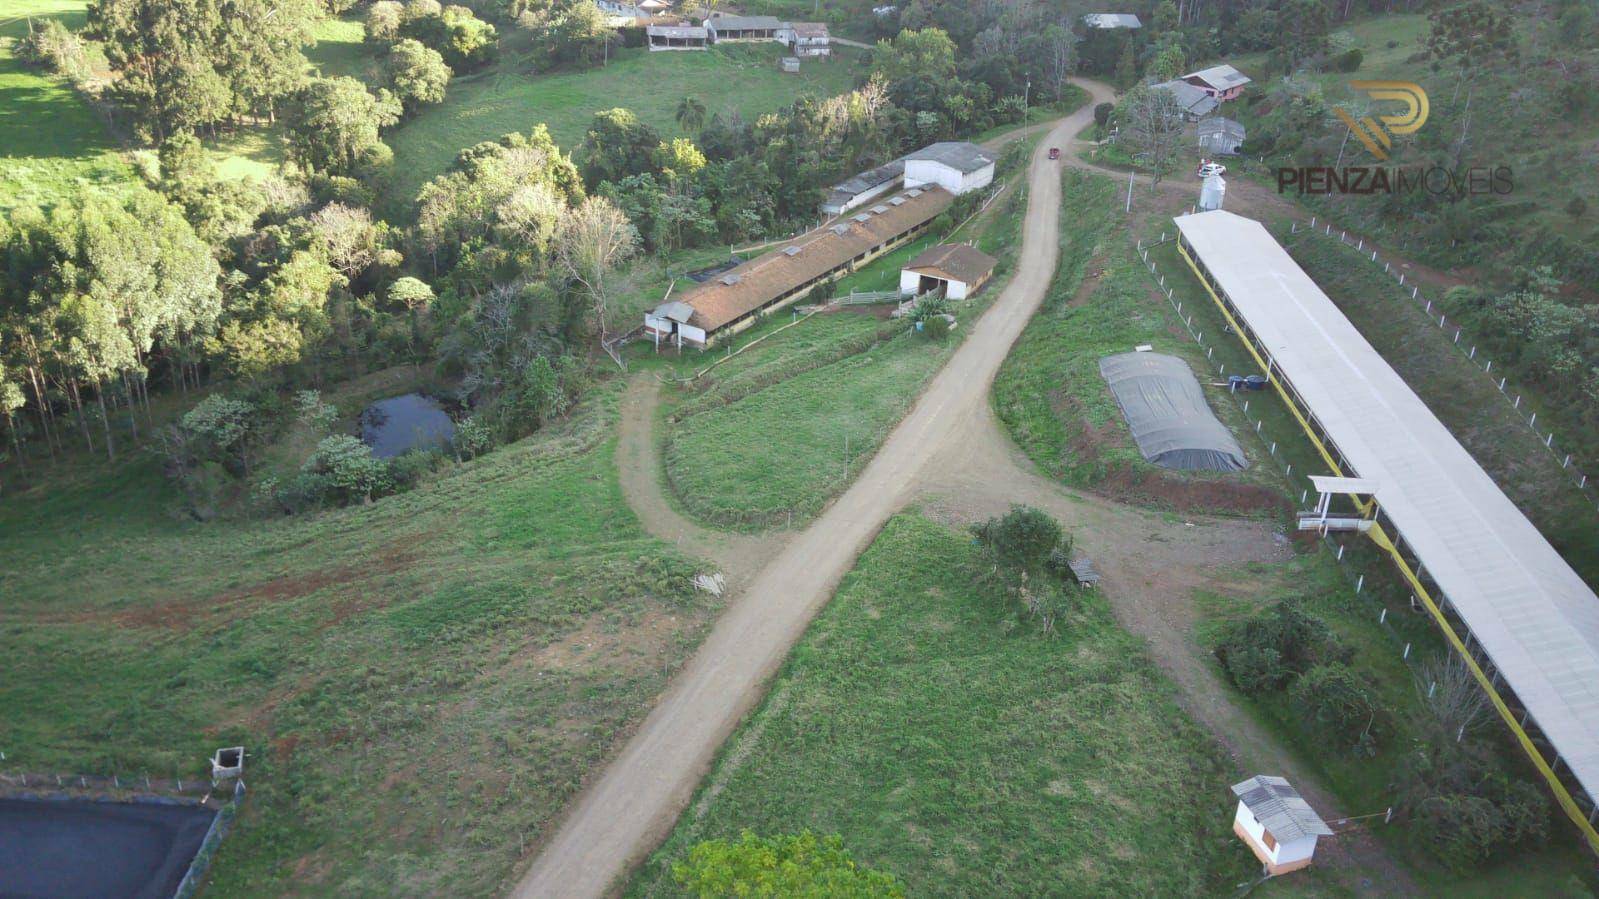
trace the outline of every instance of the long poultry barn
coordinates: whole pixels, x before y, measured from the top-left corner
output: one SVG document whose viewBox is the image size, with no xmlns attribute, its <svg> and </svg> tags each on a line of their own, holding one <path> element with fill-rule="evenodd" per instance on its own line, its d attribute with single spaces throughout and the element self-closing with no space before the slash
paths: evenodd
<svg viewBox="0 0 1599 899">
<path fill-rule="evenodd" d="M 1176 217 L 1181 252 L 1336 476 L 1339 494 L 1349 490 L 1360 512 L 1356 524 L 1386 552 L 1462 658 L 1591 847 L 1599 852 L 1595 798 L 1599 796 L 1599 598 L 1412 390 L 1260 223 L 1219 209 Z"/>
</svg>

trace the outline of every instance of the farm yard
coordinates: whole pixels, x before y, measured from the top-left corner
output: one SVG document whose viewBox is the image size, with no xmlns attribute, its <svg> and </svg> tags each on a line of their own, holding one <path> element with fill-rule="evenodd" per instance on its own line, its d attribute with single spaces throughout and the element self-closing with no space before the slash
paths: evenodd
<svg viewBox="0 0 1599 899">
<path fill-rule="evenodd" d="M 1137 26 L 1061 4 L 751 0 L 700 26 L 690 3 L 247 0 L 12 0 L 0 16 L 0 608 L 0 796 L 12 827 L 52 800 L 181 803 L 191 812 L 148 883 L 184 881 L 203 895 L 565 896 L 934 895 L 1599 896 L 1587 677 L 1599 654 L 1588 603 L 1599 580 L 1599 512 L 1571 481 L 1596 463 L 1591 176 L 1563 172 L 1593 156 L 1599 9 L 1450 0 L 1417 14 L 1156 3 Z M 1432 94 L 1432 122 L 1392 142 L 1393 166 L 1513 165 L 1509 196 L 1299 197 L 1271 180 L 1275 165 L 1372 165 L 1334 112 L 1379 113 L 1348 81 L 1416 79 Z M 1140 84 L 1178 76 L 1174 98 L 1219 92 L 1218 62 L 1251 76 L 1218 109 L 1248 126 L 1221 212 L 1195 216 L 1200 126 Z M 1309 870 L 1267 878 L 1292 833 L 1234 831 L 1234 783 L 1282 774 L 1332 827 Z M 1308 476 L 1349 473 L 1328 516 Z"/>
</svg>

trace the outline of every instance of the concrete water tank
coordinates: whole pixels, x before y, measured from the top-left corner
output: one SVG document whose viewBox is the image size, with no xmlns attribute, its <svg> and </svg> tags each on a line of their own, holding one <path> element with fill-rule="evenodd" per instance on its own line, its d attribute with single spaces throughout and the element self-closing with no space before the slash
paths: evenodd
<svg viewBox="0 0 1599 899">
<path fill-rule="evenodd" d="M 1217 174 L 1211 174 L 1203 180 L 1198 206 L 1203 211 L 1222 209 L 1226 185 L 1223 178 Z"/>
</svg>

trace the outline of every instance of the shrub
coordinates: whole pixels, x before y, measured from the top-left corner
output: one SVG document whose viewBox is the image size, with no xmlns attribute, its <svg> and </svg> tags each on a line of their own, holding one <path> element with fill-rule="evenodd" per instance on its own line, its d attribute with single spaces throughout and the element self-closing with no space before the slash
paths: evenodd
<svg viewBox="0 0 1599 899">
<path fill-rule="evenodd" d="M 473 458 L 489 451 L 494 446 L 493 431 L 475 416 L 471 416 L 456 424 L 452 445 L 456 452 L 466 458 Z"/>
<path fill-rule="evenodd" d="M 807 830 L 797 835 L 762 838 L 746 830 L 737 841 L 711 840 L 694 845 L 685 859 L 672 865 L 673 878 L 687 893 L 705 899 L 740 896 L 799 896 L 860 897 L 904 897 L 904 889 L 893 875 L 859 866 L 845 849 L 839 836 L 819 837 Z"/>
<path fill-rule="evenodd" d="M 951 329 L 950 321 L 942 315 L 936 315 L 925 320 L 922 324 L 922 335 L 931 341 L 942 342 L 947 339 Z"/>
<path fill-rule="evenodd" d="M 1548 807 L 1542 791 L 1537 785 L 1496 775 L 1490 775 L 1475 793 L 1454 793 L 1431 796 L 1420 802 L 1415 811 L 1415 832 L 1441 862 L 1457 873 L 1467 873 L 1490 859 L 1526 842 L 1544 838 L 1548 827 Z"/>
<path fill-rule="evenodd" d="M 1333 62 L 1333 67 L 1337 72 L 1350 73 L 1357 71 L 1363 63 L 1363 52 L 1358 48 L 1352 48 L 1336 56 Z"/>
<path fill-rule="evenodd" d="M 1097 126 L 1102 128 L 1108 126 L 1115 109 L 1115 104 L 1111 102 L 1105 102 L 1096 105 L 1094 111 L 1094 120 Z"/>
<path fill-rule="evenodd" d="M 28 33 L 16 42 L 16 54 L 23 62 L 66 77 L 75 82 L 84 80 L 91 74 L 83 40 L 57 19 L 45 19 L 36 23 L 30 19 Z"/>
<path fill-rule="evenodd" d="M 181 418 L 180 427 L 188 437 L 188 445 L 197 458 L 237 467 L 247 474 L 250 460 L 249 450 L 258 435 L 259 423 L 256 409 L 251 403 L 219 394 L 212 394 L 205 398 Z"/>
<path fill-rule="evenodd" d="M 1284 687 L 1294 677 L 1317 665 L 1348 661 L 1352 653 L 1321 620 L 1305 612 L 1295 603 L 1284 601 L 1232 625 L 1225 633 L 1215 652 L 1231 681 L 1246 693 L 1256 694 Z"/>
<path fill-rule="evenodd" d="M 1309 729 L 1349 749 L 1360 746 L 1364 737 L 1371 732 L 1375 721 L 1382 711 L 1374 692 L 1368 683 L 1346 665 L 1335 662 L 1315 666 L 1304 672 L 1293 683 L 1289 693 L 1296 712 Z"/>
<path fill-rule="evenodd" d="M 358 499 L 368 501 L 392 487 L 393 479 L 388 465 L 373 456 L 371 448 L 352 435 L 336 435 L 324 438 L 302 468 L 302 476 L 308 476 L 306 494 L 308 498 L 345 503 Z"/>
<path fill-rule="evenodd" d="M 1575 219 L 1580 218 L 1588 211 L 1588 202 L 1581 196 L 1573 196 L 1571 200 L 1566 204 L 1565 209 L 1568 215 Z"/>
</svg>

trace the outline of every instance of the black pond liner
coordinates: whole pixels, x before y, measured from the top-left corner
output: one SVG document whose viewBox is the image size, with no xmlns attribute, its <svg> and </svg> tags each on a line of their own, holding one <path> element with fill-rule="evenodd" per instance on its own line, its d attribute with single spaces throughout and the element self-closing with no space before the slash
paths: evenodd
<svg viewBox="0 0 1599 899">
<path fill-rule="evenodd" d="M 0 897 L 129 897 L 133 899 L 166 899 L 176 893 L 218 812 L 195 804 L 102 802 L 89 800 L 0 798 Z"/>
</svg>

